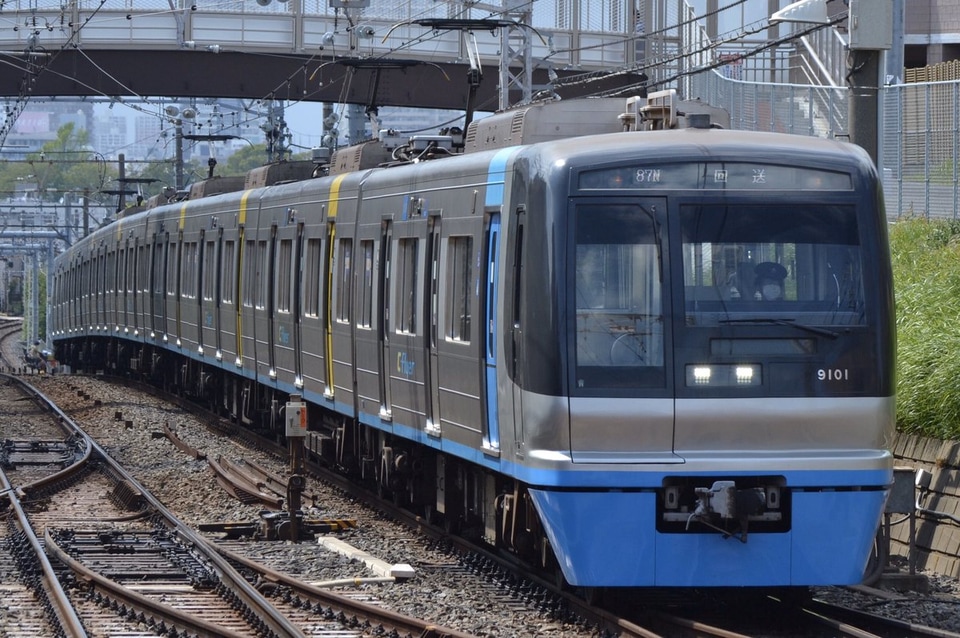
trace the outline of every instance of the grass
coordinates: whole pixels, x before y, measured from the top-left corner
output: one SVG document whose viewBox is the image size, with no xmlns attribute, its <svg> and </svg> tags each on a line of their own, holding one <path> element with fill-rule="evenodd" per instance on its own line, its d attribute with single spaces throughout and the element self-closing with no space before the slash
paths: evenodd
<svg viewBox="0 0 960 638">
<path fill-rule="evenodd" d="M 956 439 L 960 433 L 960 220 L 930 220 L 915 218 L 899 221 L 889 229 L 897 309 L 898 358 L 897 369 L 897 424 L 900 431 L 941 439 Z"/>
</svg>

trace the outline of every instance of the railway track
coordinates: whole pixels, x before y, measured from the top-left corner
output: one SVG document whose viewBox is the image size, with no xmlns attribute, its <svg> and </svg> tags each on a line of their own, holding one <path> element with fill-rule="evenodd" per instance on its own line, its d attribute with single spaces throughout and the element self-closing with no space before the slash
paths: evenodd
<svg viewBox="0 0 960 638">
<path fill-rule="evenodd" d="M 582 636 L 808 636 L 812 635 L 895 636 L 956 636 L 951 633 L 900 624 L 877 625 L 875 620 L 854 620 L 822 607 L 806 612 L 797 606 L 796 612 L 810 617 L 810 622 L 784 630 L 778 622 L 756 622 L 745 628 L 742 622 L 687 614 L 670 605 L 631 603 L 620 609 L 587 604 L 576 592 L 563 592 L 552 583 L 521 572 L 511 561 L 451 538 L 444 530 L 431 529 L 424 521 L 410 516 L 405 524 L 415 535 L 436 536 L 428 541 L 449 554 L 449 560 L 418 564 L 421 571 L 442 574 L 452 590 L 476 592 L 489 589 L 500 608 L 501 617 L 524 614 L 531 606 L 550 610 L 558 626 L 497 634 L 498 620 L 489 620 L 483 635 L 572 635 L 556 631 L 557 627 L 583 626 Z M 241 459 L 226 458 L 227 474 L 235 485 L 255 485 L 258 490 L 282 499 L 288 477 L 271 463 L 254 461 L 261 450 L 272 460 L 288 451 L 209 415 L 200 417 L 211 429 L 199 432 L 182 411 L 197 409 L 187 404 L 151 408 L 152 402 L 111 386 L 94 391 L 81 377 L 39 380 L 62 395 L 77 397 L 72 412 L 105 424 L 97 434 L 106 448 L 120 451 L 147 446 L 146 440 L 161 437 L 176 446 L 164 461 L 175 467 L 179 462 L 173 455 L 195 462 L 214 489 L 222 489 L 208 467 L 208 442 L 227 433 L 247 448 Z M 289 563 L 271 561 L 282 553 L 250 542 L 219 541 L 215 554 L 256 589 L 287 601 L 278 607 L 308 635 L 360 635 L 374 625 L 378 632 L 394 631 L 397 635 L 417 635 L 391 624 L 395 620 L 373 621 L 369 614 L 400 596 L 393 590 L 359 588 L 349 591 L 332 592 L 330 584 L 290 574 Z M 132 546 L 135 554 L 147 554 L 160 536 L 181 543 L 181 537 L 157 526 L 143 499 L 144 487 L 120 480 L 99 468 L 85 472 L 82 481 L 54 480 L 63 499 L 76 501 L 88 514 L 76 517 L 73 527 L 63 528 L 61 515 L 49 507 L 31 513 L 35 522 L 62 533 L 50 542 L 81 563 L 89 550 L 127 560 L 131 556 L 115 552 L 117 547 Z M 154 622 L 132 604 L 122 603 L 85 585 L 87 595 L 73 600 L 82 618 L 121 630 L 133 636 L 158 635 L 144 626 Z M 34 481 L 46 472 L 58 473 L 72 447 L 25 445 L 25 436 L 10 450 L 22 460 L 15 471 Z M 99 523 L 130 531 L 128 538 L 87 534 Z M 338 490 L 349 490 L 349 500 L 362 498 L 336 474 L 324 478 Z M 375 503 L 387 518 L 406 516 L 384 500 Z M 304 490 L 304 503 L 312 508 L 329 497 Z M 49 442 L 67 440 L 66 435 L 43 434 L 34 427 L 34 439 Z M 153 588 L 153 594 L 168 587 L 178 591 L 189 576 L 180 576 L 180 583 L 162 583 Z M 29 408 L 22 398 L 14 413 L 44 412 L 35 402 Z M 421 633 L 428 637 L 446 629 L 426 622 Z M 316 551 L 302 547 L 305 560 L 316 562 Z M 146 421 L 141 412 L 155 410 L 159 415 Z M 407 608 L 419 609 L 423 602 L 412 599 Z M 253 564 L 251 546 L 262 548 Z M 147 585 L 139 585 L 142 596 L 151 593 Z M 794 613 L 780 610 L 778 621 Z M 112 497 L 114 510 L 103 508 Z M 355 577 L 355 582 L 381 579 Z M 740 616 L 757 616 L 747 609 Z M 319 626 L 318 618 L 333 624 Z M 262 501 L 245 507 L 263 507 Z M 385 548 L 399 543 L 383 541 Z M 0 415 L 5 410 L 0 395 Z M 239 635 L 255 635 L 249 629 Z M 91 382 L 102 388 L 103 380 Z M 78 575 L 76 582 L 89 583 Z M 266 562 L 266 569 L 254 565 Z"/>
<path fill-rule="evenodd" d="M 32 460 L 51 469 L 49 476 L 39 477 L 32 473 L 29 481 L 5 489 L 8 509 L 25 511 L 24 526 L 46 529 L 41 541 L 35 534 L 33 544 L 39 553 L 40 544 L 56 563 L 69 568 L 75 596 L 94 601 L 101 608 L 113 611 L 110 630 L 103 626 L 103 614 L 92 615 L 66 605 L 79 620 L 66 635 L 85 635 L 84 624 L 98 627 L 90 635 L 113 635 L 117 620 L 129 622 L 131 635 L 168 635 L 172 631 L 211 636 L 362 636 L 367 627 L 386 627 L 393 635 L 458 636 L 468 635 L 374 607 L 359 608 L 351 602 L 346 612 L 332 597 L 325 597 L 322 615 L 317 605 L 304 604 L 309 587 L 291 599 L 277 575 L 252 562 L 243 562 L 244 578 L 213 545 L 167 510 L 152 494 L 64 415 L 51 405 L 49 420 L 66 429 L 68 438 L 81 438 L 89 454 L 73 454 L 74 463 L 63 469 L 70 451 L 51 446 L 29 446 L 29 442 L 13 441 L 11 458 L 23 460 L 32 454 Z M 253 583 L 272 583 L 267 589 L 274 596 L 269 600 Z M 52 604 L 38 599 L 36 617 Z M 54 627 L 69 627 L 58 612 Z M 52 634 L 44 629 L 30 629 L 34 636 Z M 36 393 L 31 400 L 40 402 L 44 398 Z M 7 391 L 14 382 L 7 377 Z"/>
<path fill-rule="evenodd" d="M 566 592 L 549 581 L 524 572 L 511 561 L 475 545 L 449 536 L 445 530 L 428 525 L 426 521 L 395 506 L 392 502 L 360 489 L 337 474 L 320 467 L 310 467 L 311 473 L 348 494 L 350 498 L 367 500 L 390 517 L 399 520 L 418 533 L 454 546 L 457 553 L 476 557 L 465 559 L 481 577 L 491 580 L 527 582 L 526 590 L 538 592 L 527 597 L 538 598 L 542 606 L 566 609 L 569 614 L 580 617 L 600 631 L 619 636 L 762 636 L 764 617 L 769 625 L 779 626 L 783 618 L 790 617 L 796 634 L 784 633 L 782 627 L 777 635 L 830 636 L 960 636 L 948 631 L 918 626 L 907 626 L 901 621 L 880 616 L 846 617 L 842 608 L 830 608 L 816 601 L 792 602 L 771 600 L 772 611 L 766 617 L 749 608 L 732 614 L 736 618 L 752 620 L 751 626 L 741 632 L 742 620 L 732 624 L 725 618 L 697 618 L 696 614 L 670 613 L 671 606 L 652 605 L 638 613 L 635 601 L 617 609 L 588 604 L 581 596 L 584 592 Z M 246 457 L 242 462 L 225 464 L 231 469 L 223 473 L 239 487 L 255 488 L 268 496 L 260 503 L 265 505 L 283 496 L 289 477 L 270 472 Z M 202 449 L 181 441 L 175 433 L 165 433 L 185 455 L 206 458 Z M 262 450 L 281 458 L 288 449 L 260 438 L 252 443 L 252 449 Z M 231 427 L 210 414 L 200 417 L 211 429 L 208 434 L 229 432 Z M 251 433 L 242 433 L 243 444 L 250 444 Z M 321 500 L 320 496 L 310 493 L 312 503 Z M 185 409 L 197 409 L 183 403 Z"/>
</svg>

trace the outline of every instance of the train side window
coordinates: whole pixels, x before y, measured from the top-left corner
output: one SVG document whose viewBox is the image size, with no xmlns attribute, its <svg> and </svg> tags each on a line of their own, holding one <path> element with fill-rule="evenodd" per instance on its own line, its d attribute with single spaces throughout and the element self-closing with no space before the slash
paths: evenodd
<svg viewBox="0 0 960 638">
<path fill-rule="evenodd" d="M 267 281 L 268 269 L 268 254 L 269 250 L 267 241 L 264 240 L 257 243 L 256 257 L 255 262 L 256 266 L 255 277 L 255 307 L 259 309 L 265 309 L 268 295 L 269 282 Z"/>
<path fill-rule="evenodd" d="M 152 254 L 152 259 L 153 293 L 158 294 L 163 293 L 163 267 L 164 263 L 163 259 L 165 252 L 161 244 L 155 242 Z"/>
<path fill-rule="evenodd" d="M 397 333 L 415 334 L 417 323 L 416 303 L 417 287 L 417 264 L 418 242 L 417 238 L 404 238 L 399 240 L 397 265 L 398 295 L 398 309 L 396 329 Z"/>
<path fill-rule="evenodd" d="M 167 295 L 176 295 L 177 291 L 178 274 L 177 269 L 178 264 L 177 253 L 177 242 L 174 240 L 169 243 L 167 266 Z"/>
<path fill-rule="evenodd" d="M 213 301 L 215 296 L 217 275 L 219 274 L 215 261 L 217 256 L 214 241 L 207 241 L 205 245 L 203 271 L 203 283 L 202 298 L 207 301 Z"/>
<path fill-rule="evenodd" d="M 148 262 L 147 258 L 148 254 L 147 246 L 141 244 L 138 248 L 137 271 L 137 280 L 135 283 L 137 291 L 141 293 L 149 293 L 148 285 L 149 279 Z"/>
<path fill-rule="evenodd" d="M 243 305 L 247 307 L 253 307 L 255 298 L 258 271 L 257 264 L 257 244 L 255 240 L 249 240 L 245 242 L 243 257 L 244 264 L 243 273 Z"/>
<path fill-rule="evenodd" d="M 447 334 L 450 340 L 470 343 L 470 297 L 472 274 L 473 237 L 468 236 L 450 237 L 447 265 L 448 280 L 447 285 L 448 294 Z"/>
<path fill-rule="evenodd" d="M 337 321 L 344 322 L 350 322 L 350 283 L 352 279 L 351 273 L 353 272 L 353 240 L 348 237 L 345 237 L 340 240 L 340 256 L 339 271 L 337 275 Z"/>
<path fill-rule="evenodd" d="M 358 326 L 368 328 L 372 326 L 373 287 L 374 275 L 374 242 L 371 240 L 364 240 L 360 242 L 360 251 L 363 262 L 362 266 L 363 270 L 359 298 L 359 307 Z"/>
<path fill-rule="evenodd" d="M 278 312 L 289 313 L 291 306 L 291 282 L 292 252 L 293 242 L 289 239 L 281 239 L 279 246 L 278 267 L 276 289 L 276 306 Z"/>
<path fill-rule="evenodd" d="M 223 247 L 223 253 L 220 268 L 217 269 L 222 273 L 222 302 L 229 304 L 234 302 L 235 272 L 235 242 L 231 240 L 225 240 Z"/>
<path fill-rule="evenodd" d="M 183 267 L 181 273 L 182 277 L 181 286 L 182 296 L 185 298 L 195 299 L 197 295 L 196 284 L 196 274 L 199 266 L 197 257 L 198 249 L 198 244 L 195 242 L 184 243 L 184 254 Z"/>
<path fill-rule="evenodd" d="M 116 253 L 112 251 L 107 254 L 106 259 L 105 279 L 107 284 L 104 289 L 106 293 L 111 294 L 115 292 L 116 288 Z"/>
<path fill-rule="evenodd" d="M 320 304 L 320 283 L 322 244 L 320 237 L 307 239 L 304 278 L 304 315 L 311 317 L 318 317 Z"/>
</svg>

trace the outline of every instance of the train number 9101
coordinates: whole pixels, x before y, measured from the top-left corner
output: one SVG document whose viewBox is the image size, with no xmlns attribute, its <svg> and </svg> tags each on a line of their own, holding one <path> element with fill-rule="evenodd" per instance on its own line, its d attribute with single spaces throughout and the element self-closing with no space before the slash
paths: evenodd
<svg viewBox="0 0 960 638">
<path fill-rule="evenodd" d="M 826 369 L 821 368 L 817 370 L 817 378 L 821 381 L 849 381 L 849 369 L 844 368 Z"/>
</svg>

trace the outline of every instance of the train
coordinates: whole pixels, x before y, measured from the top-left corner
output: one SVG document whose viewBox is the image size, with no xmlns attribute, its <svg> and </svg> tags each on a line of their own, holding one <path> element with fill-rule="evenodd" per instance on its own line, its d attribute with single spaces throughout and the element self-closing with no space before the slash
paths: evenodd
<svg viewBox="0 0 960 638">
<path fill-rule="evenodd" d="M 460 133 L 408 137 L 389 131 L 301 167 L 272 165 L 234 182 L 214 177 L 195 185 L 188 197 L 150 203 L 75 242 L 54 260 L 48 321 L 57 356 L 66 369 L 137 377 L 199 401 L 242 426 L 281 440 L 289 433 L 288 405 L 303 405 L 304 453 L 317 462 L 339 469 L 450 531 L 476 538 L 582 591 L 651 587 L 802 587 L 861 583 L 893 480 L 895 327 L 892 279 L 882 187 L 871 158 L 856 144 L 783 133 L 730 130 L 714 108 L 663 91 L 642 97 L 545 100 L 476 120 Z"/>
</svg>

